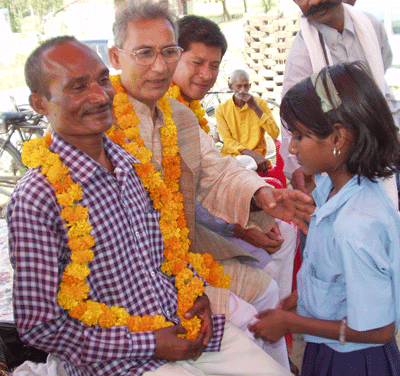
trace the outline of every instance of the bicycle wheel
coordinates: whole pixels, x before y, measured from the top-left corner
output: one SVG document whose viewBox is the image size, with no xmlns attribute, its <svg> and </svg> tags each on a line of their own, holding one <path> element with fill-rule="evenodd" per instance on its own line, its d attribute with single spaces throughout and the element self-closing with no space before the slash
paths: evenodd
<svg viewBox="0 0 400 376">
<path fill-rule="evenodd" d="M 9 197 L 11 194 L 13 189 L 17 183 L 23 175 L 27 169 L 22 162 L 21 155 L 17 149 L 10 143 L 0 138 L 0 192 L 1 194 Z"/>
</svg>

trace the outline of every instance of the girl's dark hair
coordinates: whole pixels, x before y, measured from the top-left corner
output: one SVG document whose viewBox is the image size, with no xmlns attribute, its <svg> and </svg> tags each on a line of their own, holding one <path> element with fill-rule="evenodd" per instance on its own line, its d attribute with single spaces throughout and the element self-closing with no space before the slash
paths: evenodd
<svg viewBox="0 0 400 376">
<path fill-rule="evenodd" d="M 306 136 L 313 134 L 323 139 L 333 133 L 335 123 L 341 123 L 353 134 L 353 144 L 345 160 L 349 173 L 365 177 L 372 181 L 379 177 L 387 177 L 400 169 L 400 148 L 398 134 L 394 121 L 386 100 L 364 64 L 360 62 L 339 64 L 321 69 L 320 75 L 325 88 L 327 87 L 326 77 L 329 72 L 341 102 L 337 109 L 329 98 L 333 109 L 325 113 L 321 110 L 321 100 L 317 94 L 310 78 L 305 79 L 290 89 L 281 101 L 280 112 L 283 125 L 290 132 L 296 131 Z M 305 127 L 309 132 L 304 132 Z"/>
</svg>

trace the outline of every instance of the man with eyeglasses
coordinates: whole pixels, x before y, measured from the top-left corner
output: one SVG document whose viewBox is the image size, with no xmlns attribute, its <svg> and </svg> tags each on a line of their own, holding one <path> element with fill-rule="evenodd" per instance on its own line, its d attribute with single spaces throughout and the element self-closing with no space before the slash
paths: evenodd
<svg viewBox="0 0 400 376">
<path fill-rule="evenodd" d="M 308 202 L 299 192 L 285 191 L 273 191 L 256 174 L 243 168 L 232 158 L 222 158 L 210 137 L 199 128 L 198 120 L 187 107 L 171 99 L 170 102 L 172 117 L 156 102 L 167 92 L 180 56 L 181 50 L 177 47 L 173 53 L 170 49 L 177 46 L 174 20 L 168 12 L 159 10 L 165 6 L 165 2 L 131 2 L 117 12 L 113 29 L 115 46 L 110 49 L 110 61 L 115 69 L 121 70 L 120 82 L 122 91 L 126 93 L 135 113 L 129 115 L 132 119 L 136 119 L 144 145 L 152 151 L 152 163 L 163 176 L 164 168 L 162 138 L 159 130 L 172 120 L 176 124 L 181 174 L 179 180 L 179 189 L 184 201 L 184 209 L 189 230 L 192 252 L 213 252 L 215 247 L 223 250 L 225 243 L 215 244 L 208 242 L 209 248 L 204 246 L 204 232 L 195 231 L 194 202 L 195 197 L 212 212 L 233 223 L 241 223 L 244 227 L 248 225 L 250 202 L 253 197 L 254 211 L 258 206 L 271 215 L 301 222 L 301 218 L 308 215 Z M 263 294 L 271 279 L 259 270 L 240 263 L 234 259 L 221 262 L 225 269 L 232 277 L 232 290 L 240 296 L 245 290 L 249 291 L 248 300 L 253 301 Z M 213 313 L 225 313 L 228 317 L 232 307 L 232 298 L 238 304 L 246 304 L 227 290 L 206 287 L 206 293 L 210 298 Z M 266 226 L 272 218 L 259 210 L 258 215 Z M 247 330 L 247 323 L 241 328 Z M 255 374 L 250 370 L 245 374 Z M 234 374 L 241 374 L 238 369 Z M 266 369 L 265 374 L 272 371 Z"/>
</svg>

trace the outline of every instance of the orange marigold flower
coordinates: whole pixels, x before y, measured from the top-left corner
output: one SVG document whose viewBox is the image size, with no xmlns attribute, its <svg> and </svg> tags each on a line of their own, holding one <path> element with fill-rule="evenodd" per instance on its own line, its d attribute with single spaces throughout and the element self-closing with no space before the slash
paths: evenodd
<svg viewBox="0 0 400 376">
<path fill-rule="evenodd" d="M 87 309 L 84 313 L 80 318 L 81 321 L 87 325 L 90 326 L 97 324 L 100 316 L 102 313 L 102 305 L 99 303 L 88 300 L 86 303 L 87 303 Z"/>
<path fill-rule="evenodd" d="M 138 316 L 130 316 L 126 321 L 126 326 L 129 328 L 130 332 L 137 332 L 142 331 L 141 328 L 141 318 Z"/>
<path fill-rule="evenodd" d="M 87 309 L 87 305 L 86 302 L 80 302 L 77 306 L 69 311 L 70 316 L 77 319 L 81 319 L 79 318 L 84 314 Z"/>
<path fill-rule="evenodd" d="M 63 274 L 62 279 L 63 282 L 68 285 L 76 284 L 80 283 L 84 283 L 83 281 L 73 276 L 65 274 Z"/>
<path fill-rule="evenodd" d="M 185 336 L 186 339 L 191 340 L 197 338 L 199 331 L 200 333 L 201 325 L 201 320 L 197 317 L 195 317 L 189 320 L 185 319 L 181 319 L 181 324 L 184 326 L 187 331 L 186 335 Z"/>
<path fill-rule="evenodd" d="M 176 275 L 181 271 L 186 268 L 187 268 L 187 264 L 185 261 L 181 260 L 178 260 L 173 262 L 171 267 L 171 271 L 173 275 Z"/>
<path fill-rule="evenodd" d="M 52 183 L 52 185 L 56 192 L 61 193 L 66 191 L 70 185 L 74 184 L 70 175 L 66 175 L 65 177 L 56 182 Z"/>
<path fill-rule="evenodd" d="M 93 260 L 94 256 L 94 254 L 92 250 L 90 249 L 87 249 L 83 250 L 79 250 L 72 252 L 71 256 L 71 260 L 76 263 L 87 263 Z"/>
<path fill-rule="evenodd" d="M 125 310 L 125 309 L 119 307 L 113 306 L 110 308 L 112 313 L 117 317 L 117 320 L 115 324 L 117 326 L 126 325 L 126 323 L 128 319 L 130 316 Z"/>
<path fill-rule="evenodd" d="M 100 316 L 99 315 L 98 323 L 101 327 L 105 328 L 109 328 L 115 325 L 116 321 L 117 321 L 117 317 L 110 309 L 107 305 L 103 304 L 101 306 L 102 312 Z"/>
<path fill-rule="evenodd" d="M 92 248 L 95 244 L 93 236 L 89 235 L 90 234 L 86 234 L 82 236 L 73 237 L 69 237 L 69 241 L 68 244 L 70 248 L 72 251 L 81 250 Z"/>
<path fill-rule="evenodd" d="M 67 207 L 63 208 L 61 212 L 61 216 L 66 222 L 70 223 L 78 221 L 85 220 L 88 218 L 88 209 L 89 208 L 78 205 L 73 205 L 75 206 Z"/>
<path fill-rule="evenodd" d="M 71 226 L 68 231 L 68 235 L 71 237 L 77 237 L 85 235 L 89 233 L 92 229 L 88 220 L 79 220 L 79 221 L 72 223 Z"/>
<path fill-rule="evenodd" d="M 89 287 L 85 284 L 76 284 L 68 285 L 64 283 L 60 283 L 60 289 L 57 295 L 58 300 L 59 304 L 65 308 L 65 309 L 69 310 L 73 308 L 81 301 L 87 299 L 87 295 L 89 291 Z"/>
<path fill-rule="evenodd" d="M 64 273 L 75 277 L 76 278 L 83 280 L 90 274 L 90 271 L 86 264 L 80 264 L 73 262 L 68 265 L 67 266 Z"/>
</svg>

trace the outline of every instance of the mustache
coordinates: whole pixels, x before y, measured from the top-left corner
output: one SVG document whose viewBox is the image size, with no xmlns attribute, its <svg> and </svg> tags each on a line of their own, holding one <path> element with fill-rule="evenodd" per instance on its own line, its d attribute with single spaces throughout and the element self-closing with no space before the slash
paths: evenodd
<svg viewBox="0 0 400 376">
<path fill-rule="evenodd" d="M 305 14 L 306 17 L 314 15 L 314 14 L 322 11 L 326 11 L 336 7 L 340 5 L 342 3 L 338 2 L 333 2 L 329 1 L 327 2 L 323 2 L 316 5 L 312 5 Z"/>
<path fill-rule="evenodd" d="M 97 104 L 92 106 L 85 110 L 84 114 L 87 115 L 95 114 L 98 113 L 103 112 L 109 109 L 112 109 L 113 107 L 112 101 L 109 101 L 103 104 Z"/>
</svg>

